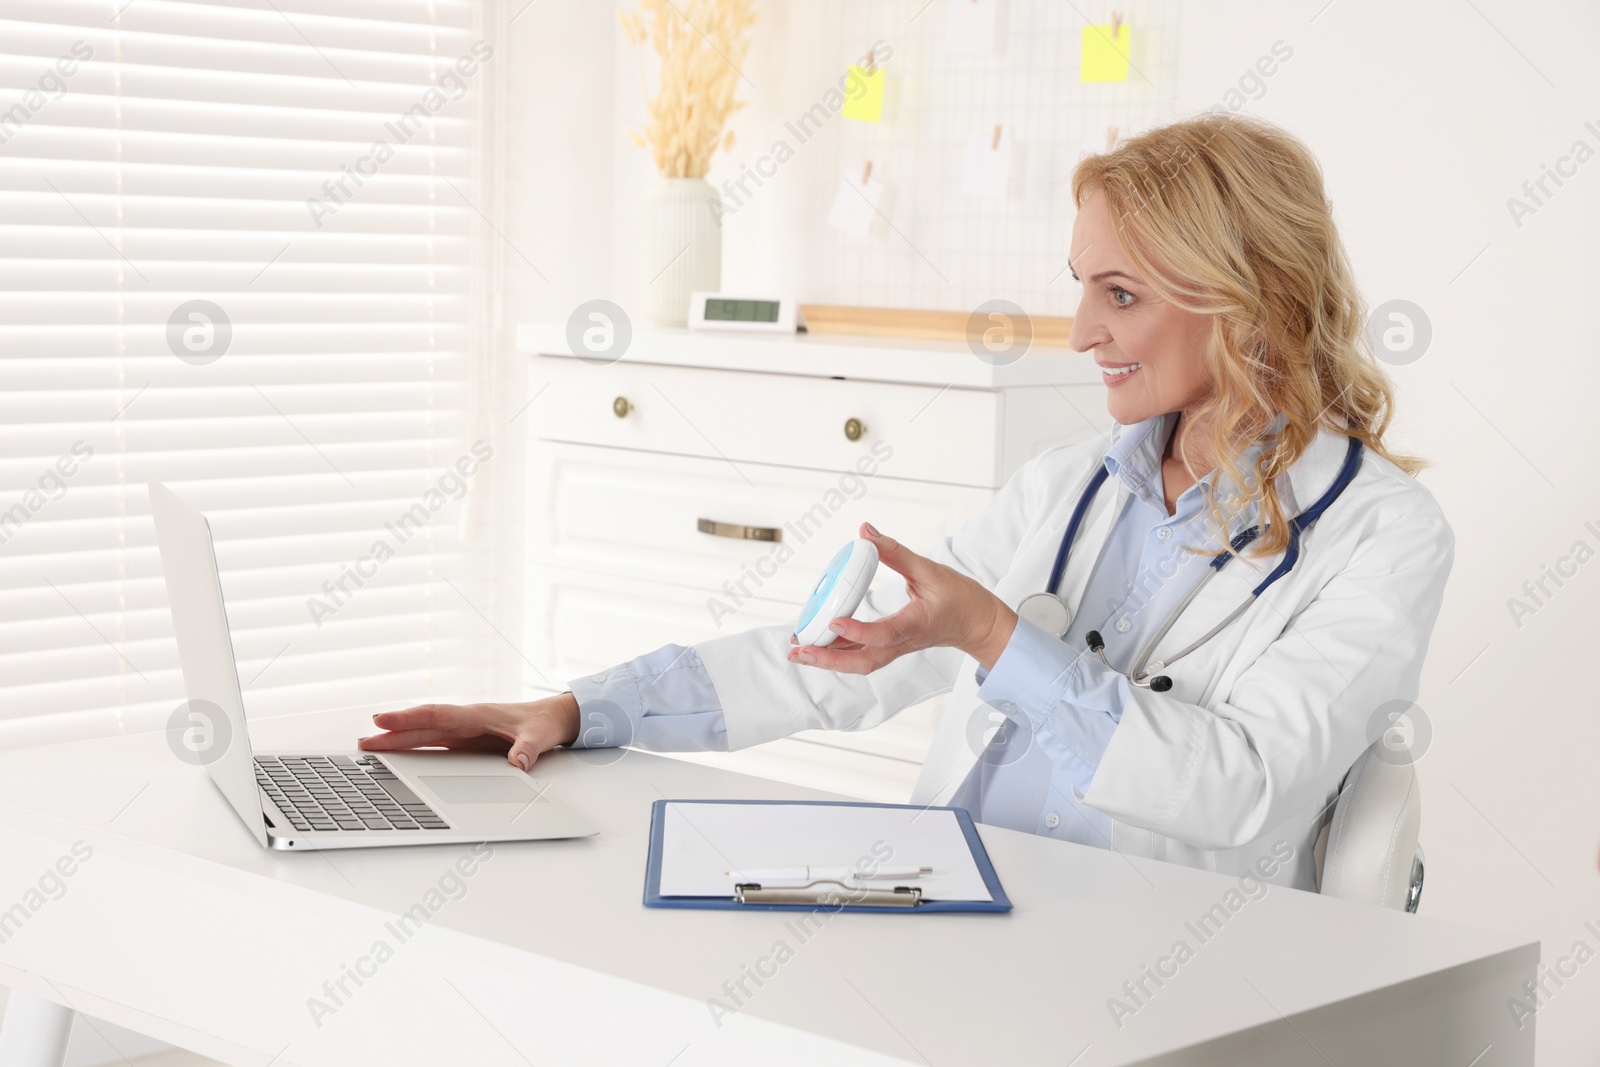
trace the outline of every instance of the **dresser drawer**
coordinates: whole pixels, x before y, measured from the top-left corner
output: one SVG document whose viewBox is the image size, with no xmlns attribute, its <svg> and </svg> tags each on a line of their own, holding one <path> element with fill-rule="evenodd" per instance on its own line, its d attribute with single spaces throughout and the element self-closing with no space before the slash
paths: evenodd
<svg viewBox="0 0 1600 1067">
<path fill-rule="evenodd" d="M 1001 457 L 1002 394 L 992 391 L 623 363 L 597 366 L 567 357 L 534 357 L 528 418 L 532 438 L 711 458 L 732 464 L 765 463 L 832 471 L 851 470 L 860 458 L 887 444 L 896 454 L 896 477 L 995 489 L 1003 481 Z"/>
<path fill-rule="evenodd" d="M 736 623 L 719 630 L 707 610 L 705 593 L 660 583 L 534 564 L 527 569 L 527 653 L 538 671 L 527 676 L 529 686 L 562 690 L 571 679 L 599 672 L 667 644 L 690 645 L 728 632 L 775 624 L 792 625 L 797 608 L 769 600 L 752 600 L 741 606 Z"/>
<path fill-rule="evenodd" d="M 841 474 L 550 442 L 531 443 L 528 478 L 535 488 L 528 528 L 531 561 L 689 587 L 699 592 L 703 613 L 712 597 L 743 618 L 741 604 L 752 596 L 799 606 L 839 546 L 856 536 L 863 520 L 921 552 L 927 552 L 993 499 L 989 489 L 931 484 L 897 478 L 900 452 L 884 443 L 881 460 Z M 879 582 L 898 580 L 882 567 Z"/>
</svg>

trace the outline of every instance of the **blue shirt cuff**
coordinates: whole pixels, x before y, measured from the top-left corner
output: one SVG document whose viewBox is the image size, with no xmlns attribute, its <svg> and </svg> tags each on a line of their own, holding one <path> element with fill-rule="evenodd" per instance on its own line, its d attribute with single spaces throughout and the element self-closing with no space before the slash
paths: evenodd
<svg viewBox="0 0 1600 1067">
<path fill-rule="evenodd" d="M 570 681 L 568 685 L 579 705 L 579 733 L 570 748 L 634 746 L 657 751 L 727 751 L 725 719 L 708 671 L 692 647 L 669 645 L 602 672 Z"/>
<path fill-rule="evenodd" d="M 1121 717 L 1126 698 L 1126 679 L 1087 652 L 1072 651 L 1059 639 L 1020 617 L 1011 638 L 992 669 L 980 673 L 978 696 L 1007 716 L 1024 720 L 1038 736 L 1047 733 L 1067 746 L 1081 762 L 1096 768 Z"/>
</svg>

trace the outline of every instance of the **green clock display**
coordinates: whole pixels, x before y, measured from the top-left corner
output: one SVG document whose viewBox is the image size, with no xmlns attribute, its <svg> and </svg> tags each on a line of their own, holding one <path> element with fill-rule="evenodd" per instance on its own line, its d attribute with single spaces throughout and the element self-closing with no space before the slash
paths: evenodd
<svg viewBox="0 0 1600 1067">
<path fill-rule="evenodd" d="M 780 305 L 778 301 L 713 298 L 708 298 L 705 303 L 704 319 L 708 321 L 731 322 L 778 323 Z"/>
</svg>

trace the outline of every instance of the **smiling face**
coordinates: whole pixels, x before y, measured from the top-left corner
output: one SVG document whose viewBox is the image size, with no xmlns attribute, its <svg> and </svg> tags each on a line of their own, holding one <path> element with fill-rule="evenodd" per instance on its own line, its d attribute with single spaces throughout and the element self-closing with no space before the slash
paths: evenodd
<svg viewBox="0 0 1600 1067">
<path fill-rule="evenodd" d="M 1157 295 L 1122 249 L 1103 195 L 1097 190 L 1084 199 L 1074 224 L 1070 263 L 1074 278 L 1083 284 L 1083 293 L 1069 338 L 1070 348 L 1082 352 L 1092 351 L 1108 388 L 1107 407 L 1115 421 L 1127 425 L 1171 411 L 1190 411 L 1209 393 L 1211 381 L 1203 357 L 1210 330 L 1210 317 L 1184 309 Z"/>
</svg>

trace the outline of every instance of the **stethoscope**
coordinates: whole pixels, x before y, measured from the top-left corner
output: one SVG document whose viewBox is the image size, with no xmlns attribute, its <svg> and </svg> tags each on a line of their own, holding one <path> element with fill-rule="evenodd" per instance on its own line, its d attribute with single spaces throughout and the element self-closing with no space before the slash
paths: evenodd
<svg viewBox="0 0 1600 1067">
<path fill-rule="evenodd" d="M 1359 440 L 1351 436 L 1344 463 L 1330 489 L 1290 522 L 1289 541 L 1282 561 L 1235 610 L 1207 632 L 1164 662 L 1145 663 L 1155 648 L 1202 589 L 1239 552 L 1261 535 L 1259 524 L 1237 534 L 1230 542 L 1232 551 L 1219 553 L 1210 561 L 1208 570 L 1170 614 L 1144 647 L 1127 674 L 1130 684 L 1162 693 L 1172 688 L 1171 678 L 1152 673 L 1164 669 L 1210 640 L 1248 609 L 1270 586 L 1293 569 L 1300 552 L 1300 535 L 1322 515 L 1354 480 L 1360 466 L 1362 446 Z M 1071 516 L 1053 566 L 1046 591 L 1029 595 L 1018 604 L 1017 615 L 1060 638 L 1065 636 L 1073 615 L 1057 591 L 1064 573 L 1069 551 L 1090 505 L 1110 474 L 1102 463 L 1088 483 Z M 1100 633 L 1092 629 L 1085 635 L 1088 646 L 1110 668 Z"/>
</svg>

